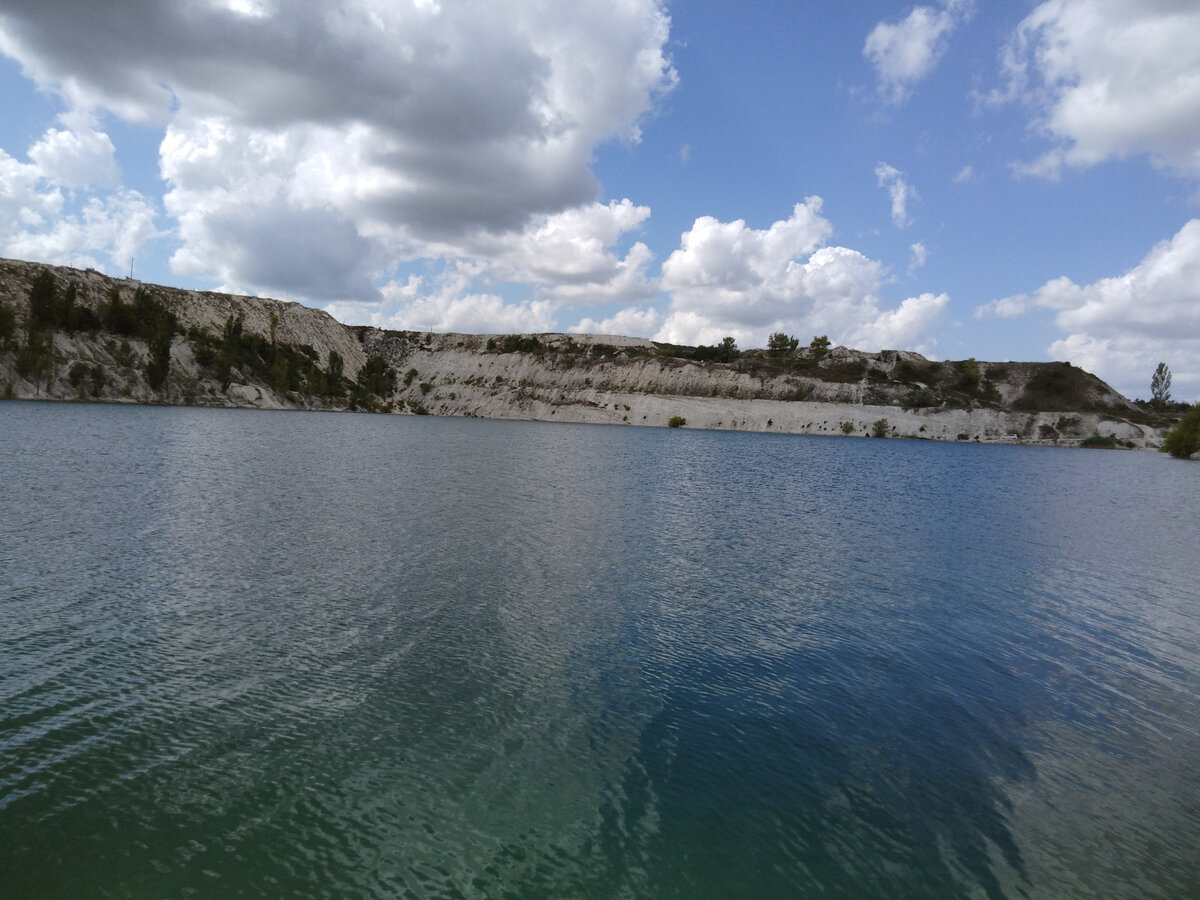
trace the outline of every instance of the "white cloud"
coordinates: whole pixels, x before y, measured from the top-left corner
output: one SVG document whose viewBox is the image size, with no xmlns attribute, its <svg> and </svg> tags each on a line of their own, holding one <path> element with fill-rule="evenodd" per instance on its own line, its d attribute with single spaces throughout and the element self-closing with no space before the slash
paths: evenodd
<svg viewBox="0 0 1200 900">
<path fill-rule="evenodd" d="M 670 308 L 655 338 L 681 344 L 713 343 L 730 334 L 744 346 L 764 346 L 768 334 L 779 331 L 800 335 L 827 334 L 836 342 L 869 350 L 895 348 L 933 350 L 927 331 L 945 308 L 947 295 L 913 297 L 894 309 L 883 308 L 878 295 L 889 274 L 882 264 L 848 248 L 823 246 L 833 232 L 830 223 L 820 216 L 821 198 L 813 197 L 795 207 L 790 219 L 775 222 L 765 230 L 750 229 L 742 220 L 725 223 L 707 216 L 696 220 L 692 229 L 683 235 L 681 246 L 664 264 L 661 287 L 671 295 Z"/>
<path fill-rule="evenodd" d="M 1068 334 L 1047 348 L 1054 357 L 1068 360 L 1100 375 L 1128 395 L 1146 395 L 1150 374 L 1160 360 L 1172 367 L 1177 397 L 1200 398 L 1200 293 L 1200 218 L 1185 224 L 1175 236 L 1155 246 L 1139 264 L 1124 274 L 1081 286 L 1066 277 L 1053 279 L 1031 294 L 1001 299 L 976 310 L 976 316 L 1014 318 L 1040 308 L 1053 311 L 1055 324 Z"/>
<path fill-rule="evenodd" d="M 903 173 L 886 163 L 882 162 L 877 165 L 875 171 L 878 185 L 887 189 L 891 202 L 891 214 L 894 225 L 898 228 L 905 228 L 911 221 L 908 215 L 908 202 L 919 198 L 917 192 L 907 181 Z"/>
<path fill-rule="evenodd" d="M 1107 159 L 1146 154 L 1154 163 L 1196 177 L 1200 171 L 1200 4 L 1178 0 L 1049 0 L 1038 5 L 1020 25 L 1002 55 L 1007 82 L 1003 90 L 992 93 L 992 101 L 1022 100 L 1033 108 L 1036 125 L 1055 145 L 1038 159 L 1016 165 L 1017 174 L 1055 178 L 1063 166 L 1089 166 Z"/>
<path fill-rule="evenodd" d="M 161 235 L 156 226 L 158 212 L 152 202 L 137 192 L 118 188 L 119 181 L 110 138 L 104 133 L 82 126 L 65 130 L 51 128 L 29 148 L 30 163 L 23 163 L 0 150 L 0 255 L 123 273 L 144 243 Z M 74 198 L 75 189 L 92 186 L 110 188 L 81 201 Z"/>
<path fill-rule="evenodd" d="M 387 328 L 476 334 L 525 333 L 538 333 L 554 331 L 553 311 L 545 301 L 527 301 L 517 304 L 506 303 L 501 297 L 491 294 L 466 294 L 441 293 L 420 298 L 399 310 L 380 324 Z"/>
<path fill-rule="evenodd" d="M 5 253 L 12 257 L 121 273 L 133 262 L 142 244 L 161 235 L 155 226 L 158 211 L 138 192 L 123 190 L 102 198 L 92 197 L 78 214 L 57 218 L 52 227 L 43 231 L 25 230 L 6 241 Z M 102 263 L 94 253 L 108 257 L 109 264 Z"/>
<path fill-rule="evenodd" d="M 654 335 L 662 326 L 664 318 L 662 314 L 653 308 L 643 308 L 631 307 L 618 311 L 613 315 L 602 320 L 585 318 L 567 330 L 571 333 L 647 337 Z"/>
<path fill-rule="evenodd" d="M 550 296 L 560 301 L 593 304 L 615 301 L 630 302 L 647 299 L 654 293 L 644 271 L 654 256 L 642 242 L 635 243 L 621 259 L 612 248 L 624 234 L 641 226 L 650 217 L 650 209 L 624 199 L 606 204 L 595 203 L 574 208 L 533 222 L 525 231 L 475 243 L 471 248 L 476 256 L 494 261 L 493 277 L 545 286 Z"/>
<path fill-rule="evenodd" d="M 873 320 L 867 317 L 851 329 L 845 343 L 856 348 L 873 350 L 880 349 L 912 349 L 931 354 L 936 344 L 928 335 L 928 330 L 935 321 L 940 318 L 949 303 L 949 296 L 944 293 L 938 294 L 924 293 L 918 296 L 906 299 L 896 309 L 879 311 Z"/>
<path fill-rule="evenodd" d="M 654 257 L 644 244 L 636 241 L 621 258 L 613 248 L 624 234 L 641 226 L 651 212 L 626 200 L 592 204 L 538 219 L 522 232 L 498 235 L 478 234 L 470 243 L 471 256 L 453 259 L 441 274 L 430 279 L 412 275 L 403 283 L 393 281 L 384 287 L 374 302 L 358 303 L 335 302 L 325 307 L 337 316 L 386 327 L 464 331 L 470 323 L 484 331 L 554 331 L 554 316 L 566 307 L 635 303 L 651 299 L 657 291 L 645 271 Z M 320 270 L 324 247 L 318 241 L 310 249 L 311 267 Z M 513 292 L 526 296 L 517 302 L 503 298 Z M 287 254 L 282 251 L 265 256 L 275 260 Z M 447 246 L 442 255 L 449 256 L 455 251 Z M 319 272 L 312 273 L 301 277 L 320 278 Z M 510 288 L 496 293 L 496 286 Z"/>
<path fill-rule="evenodd" d="M 895 23 L 879 22 L 867 37 L 862 52 L 875 69 L 879 80 L 879 92 L 888 103 L 899 104 L 906 100 L 915 84 L 929 75 L 945 53 L 949 36 L 961 22 L 971 14 L 974 4 L 968 0 L 946 0 L 940 9 L 932 6 L 915 6 L 904 20 Z"/>
<path fill-rule="evenodd" d="M 1025 314 L 1030 308 L 1029 298 L 1025 294 L 1012 297 L 998 299 L 977 307 L 974 312 L 975 318 L 982 320 L 991 318 L 1002 319 L 1013 319 Z"/>
<path fill-rule="evenodd" d="M 657 0 L 586 0 L 566 5 L 553 0 L 501 0 L 485 4 L 382 0 L 289 4 L 252 0 L 161 3 L 144 0 L 100 0 L 87 4 L 47 0 L 0 13 L 0 48 L 42 87 L 57 92 L 76 113 L 99 109 L 165 128 L 160 164 L 170 189 L 163 202 L 178 222 L 182 245 L 172 261 L 179 273 L 214 275 L 228 285 L 312 299 L 378 299 L 373 277 L 399 260 L 466 257 L 480 247 L 495 246 L 497 266 L 518 270 L 532 265 L 520 252 L 526 236 L 576 209 L 580 235 L 575 249 L 562 221 L 549 249 L 557 257 L 541 274 L 552 292 L 594 283 L 597 291 L 636 292 L 647 255 L 635 247 L 619 258 L 609 243 L 593 244 L 597 182 L 590 167 L 596 146 L 608 140 L 638 141 L 641 119 L 677 79 L 664 50 L 670 21 Z M 98 147 L 68 147 L 56 138 L 41 155 L 75 180 L 97 173 Z M 283 239 L 293 221 L 296 241 Z"/>
<path fill-rule="evenodd" d="M 393 329 L 442 332 L 495 333 L 545 332 L 554 330 L 554 303 L 544 300 L 506 301 L 501 295 L 476 289 L 476 283 L 486 269 L 485 264 L 466 259 L 453 261 L 439 276 L 430 279 L 410 275 L 404 282 L 391 281 L 381 289 L 379 301 L 369 304 L 342 301 L 328 304 L 324 309 L 336 318 Z"/>
<path fill-rule="evenodd" d="M 953 182 L 957 184 L 963 184 L 971 182 L 975 176 L 974 168 L 971 164 L 967 164 L 953 177 Z"/>
<path fill-rule="evenodd" d="M 911 245 L 912 256 L 908 271 L 911 275 L 926 264 L 928 257 L 928 250 L 922 242 L 918 242 Z"/>
<path fill-rule="evenodd" d="M 92 130 L 61 130 L 51 128 L 28 151 L 30 159 L 37 166 L 42 178 L 67 188 L 114 188 L 120 183 L 120 176 L 115 159 L 115 149 L 108 134 Z"/>
<path fill-rule="evenodd" d="M 672 294 L 675 303 L 681 303 L 690 309 L 723 315 L 735 313 L 744 318 L 758 316 L 765 322 L 771 317 L 773 309 L 791 292 L 798 269 L 797 258 L 811 253 L 824 243 L 832 233 L 832 225 L 820 215 L 822 199 L 810 196 L 803 204 L 796 204 L 789 219 L 775 222 L 766 230 L 749 229 L 743 220 L 724 223 L 712 217 L 700 217 L 682 237 L 680 247 L 662 265 L 661 287 Z"/>
</svg>

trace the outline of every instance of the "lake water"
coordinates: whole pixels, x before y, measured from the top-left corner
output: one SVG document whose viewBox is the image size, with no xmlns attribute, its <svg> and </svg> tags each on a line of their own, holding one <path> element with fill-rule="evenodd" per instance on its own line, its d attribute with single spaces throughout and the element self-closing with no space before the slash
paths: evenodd
<svg viewBox="0 0 1200 900">
<path fill-rule="evenodd" d="M 1200 466 L 1151 454 L 339 414 L 7 403 L 0 405 L 0 897 L 29 897 L 1184 897 L 1200 897 Z"/>
</svg>

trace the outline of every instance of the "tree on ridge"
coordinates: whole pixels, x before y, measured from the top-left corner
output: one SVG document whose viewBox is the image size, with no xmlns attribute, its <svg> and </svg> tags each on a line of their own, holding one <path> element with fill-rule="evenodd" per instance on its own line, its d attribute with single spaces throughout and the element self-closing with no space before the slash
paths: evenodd
<svg viewBox="0 0 1200 900">
<path fill-rule="evenodd" d="M 1170 401 L 1171 393 L 1171 373 L 1165 363 L 1160 361 L 1152 377 L 1151 383 L 1152 405 L 1156 410 L 1162 411 Z"/>
</svg>

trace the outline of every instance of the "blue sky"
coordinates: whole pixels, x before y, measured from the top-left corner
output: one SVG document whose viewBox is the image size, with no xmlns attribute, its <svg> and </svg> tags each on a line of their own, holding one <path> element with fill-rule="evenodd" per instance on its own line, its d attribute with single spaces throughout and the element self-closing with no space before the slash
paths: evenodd
<svg viewBox="0 0 1200 900">
<path fill-rule="evenodd" d="M 595 331 L 708 344 L 728 334 L 750 348 L 778 330 L 866 349 L 913 348 L 939 359 L 1065 359 L 1095 372 L 1128 395 L 1145 397 L 1157 362 L 1171 366 L 1177 399 L 1200 400 L 1200 5 L 1190 0 L 932 0 L 928 4 L 615 0 L 564 4 L 555 0 L 342 0 L 88 0 L 0 1 L 0 255 L 96 268 L 159 283 L 260 294 L 318 305 L 348 323 L 447 331 Z"/>
</svg>

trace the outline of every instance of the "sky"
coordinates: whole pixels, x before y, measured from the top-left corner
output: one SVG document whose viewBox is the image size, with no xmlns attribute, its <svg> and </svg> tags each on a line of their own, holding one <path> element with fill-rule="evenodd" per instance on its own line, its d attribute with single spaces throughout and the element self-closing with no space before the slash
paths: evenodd
<svg viewBox="0 0 1200 900">
<path fill-rule="evenodd" d="M 326 309 L 342 322 L 403 329 L 489 333 L 562 331 L 621 334 L 685 344 L 714 343 L 731 334 L 742 348 L 762 347 L 774 331 L 866 350 L 910 349 L 936 359 L 1065 360 L 1096 373 L 1129 397 L 1149 397 L 1150 377 L 1160 360 L 1172 370 L 1174 399 L 1200 401 L 1200 3 L 1195 0 L 934 0 L 930 2 L 770 0 L 0 0 L 0 256 L 91 268 L 155 283 L 276 297 Z"/>
</svg>

